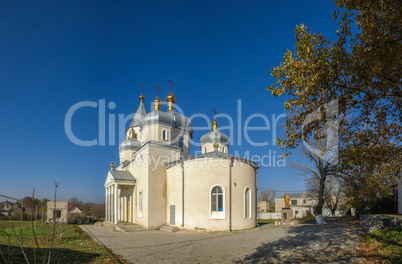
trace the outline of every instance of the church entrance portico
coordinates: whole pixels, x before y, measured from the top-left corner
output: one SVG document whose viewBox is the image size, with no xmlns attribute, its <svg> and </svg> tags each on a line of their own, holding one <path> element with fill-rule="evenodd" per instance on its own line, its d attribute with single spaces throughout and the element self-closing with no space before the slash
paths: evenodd
<svg viewBox="0 0 402 264">
<path fill-rule="evenodd" d="M 112 168 L 108 174 L 107 180 L 105 184 L 106 195 L 105 204 L 105 221 L 112 223 L 117 225 L 119 221 L 128 222 L 133 222 L 133 205 L 135 204 L 133 200 L 134 194 L 135 184 L 135 180 L 133 176 L 127 171 L 116 171 Z"/>
</svg>

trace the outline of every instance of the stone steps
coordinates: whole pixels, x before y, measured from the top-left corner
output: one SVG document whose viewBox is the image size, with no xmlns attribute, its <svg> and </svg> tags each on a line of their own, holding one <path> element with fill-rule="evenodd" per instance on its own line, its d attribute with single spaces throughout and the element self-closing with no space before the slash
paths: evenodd
<svg viewBox="0 0 402 264">
<path fill-rule="evenodd" d="M 180 228 L 173 226 L 161 226 L 159 229 L 159 230 L 167 232 L 176 232 L 180 231 Z"/>
</svg>

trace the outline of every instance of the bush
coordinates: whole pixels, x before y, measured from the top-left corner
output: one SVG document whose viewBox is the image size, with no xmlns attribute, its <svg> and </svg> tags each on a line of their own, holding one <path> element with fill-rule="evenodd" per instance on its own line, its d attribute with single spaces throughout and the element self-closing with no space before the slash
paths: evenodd
<svg viewBox="0 0 402 264">
<path fill-rule="evenodd" d="M 68 214 L 68 223 L 71 224 L 76 224 L 77 222 L 77 220 L 81 220 L 81 222 L 85 222 L 86 218 L 87 217 L 83 214 L 81 213 L 72 213 Z"/>
</svg>

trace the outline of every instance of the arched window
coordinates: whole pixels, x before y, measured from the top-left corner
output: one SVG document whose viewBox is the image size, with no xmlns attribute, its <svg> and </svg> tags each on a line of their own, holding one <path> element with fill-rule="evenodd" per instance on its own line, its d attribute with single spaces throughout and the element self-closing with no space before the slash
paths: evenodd
<svg viewBox="0 0 402 264">
<path fill-rule="evenodd" d="M 224 190 L 222 186 L 218 185 L 219 186 L 214 186 L 211 188 L 210 197 L 210 218 L 213 219 L 225 219 L 225 195 Z"/>
<path fill-rule="evenodd" d="M 208 148 L 204 147 L 204 154 L 207 153 L 207 149 Z"/>
<path fill-rule="evenodd" d="M 252 218 L 252 214 L 251 197 L 251 192 L 250 188 L 246 188 L 245 192 L 244 203 L 245 214 L 245 218 Z"/>
<path fill-rule="evenodd" d="M 142 203 L 142 199 L 143 201 L 142 195 L 142 191 L 140 190 L 138 197 L 138 208 L 139 214 L 138 212 L 139 217 L 142 217 L 142 210 L 143 212 Z"/>
<path fill-rule="evenodd" d="M 162 132 L 162 138 L 164 141 L 168 141 L 168 134 L 167 130 L 164 129 Z"/>
</svg>

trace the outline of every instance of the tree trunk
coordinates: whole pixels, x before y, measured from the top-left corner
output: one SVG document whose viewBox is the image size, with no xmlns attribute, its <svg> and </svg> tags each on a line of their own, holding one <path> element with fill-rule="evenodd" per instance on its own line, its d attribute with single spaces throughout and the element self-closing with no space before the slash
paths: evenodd
<svg viewBox="0 0 402 264">
<path fill-rule="evenodd" d="M 320 179 L 320 180 L 318 196 L 318 203 L 316 207 L 316 213 L 317 215 L 321 215 L 322 214 L 322 210 L 324 202 L 324 196 L 325 186 L 326 176 L 323 172 Z"/>
</svg>

